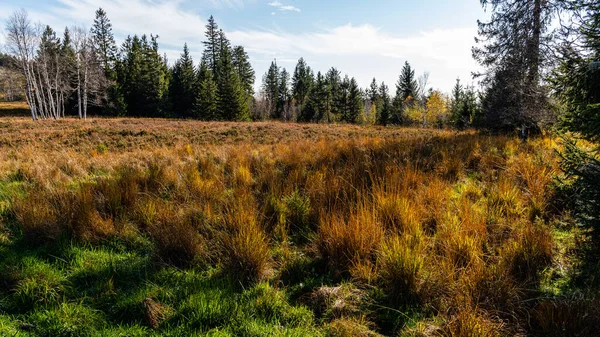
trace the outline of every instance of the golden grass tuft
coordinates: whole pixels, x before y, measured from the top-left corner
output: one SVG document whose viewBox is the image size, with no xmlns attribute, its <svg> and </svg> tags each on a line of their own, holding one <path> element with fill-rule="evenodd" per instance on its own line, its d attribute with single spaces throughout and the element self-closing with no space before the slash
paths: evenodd
<svg viewBox="0 0 600 337">
<path fill-rule="evenodd" d="M 337 277 L 347 274 L 353 264 L 368 260 L 374 259 L 377 250 L 383 239 L 384 232 L 380 224 L 376 222 L 373 213 L 365 208 L 361 208 L 354 213 L 350 215 L 349 219 L 345 220 L 335 216 L 330 218 L 322 217 L 316 242 L 316 246 L 322 258 L 327 261 L 331 272 Z"/>
</svg>

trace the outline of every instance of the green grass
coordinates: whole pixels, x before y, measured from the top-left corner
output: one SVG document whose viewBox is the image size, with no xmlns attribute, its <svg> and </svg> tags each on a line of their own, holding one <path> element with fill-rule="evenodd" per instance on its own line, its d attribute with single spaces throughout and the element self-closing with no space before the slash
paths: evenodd
<svg viewBox="0 0 600 337">
<path fill-rule="evenodd" d="M 179 336 L 185 335 L 216 336 L 322 336 L 321 329 L 311 310 L 304 306 L 292 302 L 286 292 L 264 282 L 245 288 L 228 277 L 223 270 L 213 268 L 205 270 L 197 269 L 158 268 L 149 253 L 149 243 L 143 240 L 136 243 L 115 240 L 92 246 L 62 241 L 33 250 L 0 245 L 0 264 L 4 265 L 0 277 L 0 283 L 5 285 L 0 292 L 0 336 Z M 156 322 L 148 322 L 151 310 Z M 149 310 L 149 303 L 155 306 Z"/>
</svg>

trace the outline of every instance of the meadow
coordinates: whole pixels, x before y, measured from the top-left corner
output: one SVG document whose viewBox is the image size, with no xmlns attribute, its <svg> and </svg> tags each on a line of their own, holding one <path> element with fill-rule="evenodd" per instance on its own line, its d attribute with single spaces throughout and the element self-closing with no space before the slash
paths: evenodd
<svg viewBox="0 0 600 337">
<path fill-rule="evenodd" d="M 524 142 L 515 137 L 428 129 L 275 123 L 219 123 L 150 119 L 100 119 L 33 122 L 24 118 L 0 118 L 0 336 L 503 336 L 593 336 L 599 323 L 599 301 L 574 290 L 584 233 L 574 225 L 554 184 L 559 171 L 558 140 L 548 134 Z"/>
</svg>

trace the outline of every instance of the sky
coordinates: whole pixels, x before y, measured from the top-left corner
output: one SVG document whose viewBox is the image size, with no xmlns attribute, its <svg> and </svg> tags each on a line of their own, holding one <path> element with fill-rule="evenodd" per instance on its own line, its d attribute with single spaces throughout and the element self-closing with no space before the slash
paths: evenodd
<svg viewBox="0 0 600 337">
<path fill-rule="evenodd" d="M 343 73 L 356 78 L 362 87 L 367 87 L 374 78 L 387 84 L 393 93 L 404 62 L 408 60 L 418 76 L 429 72 L 429 87 L 449 93 L 459 76 L 464 84 L 473 82 L 471 73 L 479 69 L 477 63 L 471 58 L 471 51 L 477 31 L 477 19 L 485 20 L 487 15 L 477 0 L 423 0 L 417 1 L 393 0 L 148 0 L 1 0 L 0 5 L 0 47 L 5 41 L 4 31 L 5 20 L 14 10 L 25 8 L 33 22 L 48 25 L 61 32 L 67 26 L 79 25 L 90 29 L 97 7 L 103 7 L 113 25 L 113 31 L 119 44 L 129 35 L 154 34 L 159 36 L 160 51 L 166 54 L 172 64 L 180 55 L 186 42 L 196 63 L 201 59 L 206 21 L 212 15 L 234 45 L 244 45 L 256 72 L 256 88 L 260 86 L 262 78 L 272 61 L 292 72 L 299 58 L 303 57 L 315 72 L 325 72 L 334 65 Z"/>
</svg>

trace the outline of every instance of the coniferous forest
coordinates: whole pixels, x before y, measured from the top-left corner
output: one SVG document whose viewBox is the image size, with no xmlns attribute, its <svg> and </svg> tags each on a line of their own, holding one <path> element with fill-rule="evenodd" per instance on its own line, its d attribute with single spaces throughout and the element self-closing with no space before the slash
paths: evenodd
<svg viewBox="0 0 600 337">
<path fill-rule="evenodd" d="M 294 336 L 351 337 L 600 336 L 600 3 L 596 0 L 479 0 L 488 18 L 479 22 L 470 55 L 481 67 L 446 91 L 431 89 L 428 72 L 403 59 L 389 72 L 398 75 L 396 83 L 362 83 L 336 67 L 317 72 L 303 57 L 289 70 L 273 59 L 265 74 L 256 74 L 249 56 L 254 49 L 233 45 L 212 16 L 207 21 L 202 45 L 183 44 L 179 58 L 170 61 L 161 50 L 158 35 L 115 36 L 108 12 L 98 9 L 90 29 L 76 25 L 60 31 L 32 21 L 24 9 L 4 17 L 5 46 L 0 54 L 0 336 Z M 262 7 L 279 8 L 272 16 L 301 9 L 276 1 Z M 194 50 L 203 50 L 200 59 L 191 57 Z M 397 5 L 397 10 L 411 11 L 410 6 Z"/>
</svg>

